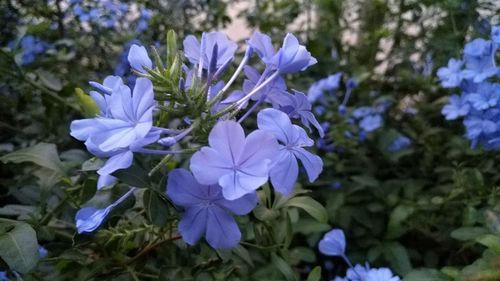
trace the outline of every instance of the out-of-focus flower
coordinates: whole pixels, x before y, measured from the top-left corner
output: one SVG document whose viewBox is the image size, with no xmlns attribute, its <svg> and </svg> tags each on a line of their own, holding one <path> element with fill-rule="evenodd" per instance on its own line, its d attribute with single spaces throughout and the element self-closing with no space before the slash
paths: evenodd
<svg viewBox="0 0 500 281">
<path fill-rule="evenodd" d="M 405 136 L 399 135 L 389 144 L 388 149 L 391 152 L 398 152 L 405 149 L 409 147 L 411 143 L 411 140 Z"/>
<path fill-rule="evenodd" d="M 463 78 L 462 69 L 465 62 L 453 58 L 449 60 L 447 67 L 442 67 L 438 69 L 437 74 L 440 80 L 441 80 L 441 84 L 444 88 L 448 88 L 455 87 L 459 86 Z"/>
<path fill-rule="evenodd" d="M 325 255 L 334 256 L 345 256 L 346 245 L 346 241 L 344 233 L 341 229 L 333 229 L 325 234 L 322 239 L 319 243 L 319 251 Z"/>
<path fill-rule="evenodd" d="M 453 96 L 450 96 L 448 104 L 444 106 L 441 112 L 444 116 L 445 116 L 446 120 L 453 120 L 458 118 L 459 117 L 464 116 L 468 114 L 470 110 L 470 104 L 461 96 L 455 95 L 451 95 Z"/>
</svg>

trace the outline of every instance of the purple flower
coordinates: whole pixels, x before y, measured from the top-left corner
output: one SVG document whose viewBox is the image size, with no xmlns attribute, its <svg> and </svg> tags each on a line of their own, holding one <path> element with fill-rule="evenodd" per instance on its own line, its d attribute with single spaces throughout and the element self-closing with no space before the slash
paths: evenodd
<svg viewBox="0 0 500 281">
<path fill-rule="evenodd" d="M 130 64 L 131 67 L 135 70 L 142 73 L 146 73 L 145 67 L 148 69 L 152 69 L 152 62 L 148 55 L 146 48 L 144 46 L 140 46 L 136 44 L 133 44 L 130 48 L 128 55 L 128 60 Z"/>
<path fill-rule="evenodd" d="M 269 84 L 264 87 L 253 95 L 252 95 L 251 99 L 255 101 L 259 100 L 260 98 L 265 97 L 265 101 L 270 103 L 275 106 L 280 104 L 287 99 L 288 94 L 286 91 L 287 88 L 284 79 L 281 77 L 277 77 Z M 269 72 L 265 71 L 261 77 L 257 70 L 249 66 L 245 66 L 244 71 L 247 78 L 243 84 L 243 92 L 246 94 L 250 93 L 259 83 L 267 79 Z"/>
<path fill-rule="evenodd" d="M 310 66 L 317 63 L 317 60 L 313 57 L 311 55 L 303 45 L 300 45 L 296 37 L 292 34 L 288 33 L 284 39 L 282 48 L 274 55 L 270 63 L 283 74 L 296 72 L 305 70 Z"/>
<path fill-rule="evenodd" d="M 187 170 L 181 169 L 175 169 L 169 173 L 167 188 L 167 194 L 172 201 L 177 205 L 184 207 L 185 211 L 179 223 L 178 228 L 183 240 L 190 245 L 195 245 L 204 234 L 207 241 L 210 246 L 216 249 L 223 248 L 231 248 L 237 245 L 241 238 L 241 233 L 236 222 L 232 216 L 233 213 L 239 215 L 246 215 L 254 209 L 258 201 L 255 191 L 234 200 L 228 200 L 223 197 L 222 192 L 222 188 L 218 185 L 201 185 L 195 179 Z"/>
<path fill-rule="evenodd" d="M 500 45 L 500 26 L 493 26 L 491 30 L 491 38 L 493 42 L 497 45 Z"/>
<path fill-rule="evenodd" d="M 311 111 L 312 107 L 306 95 L 303 93 L 293 90 L 293 95 L 287 95 L 288 99 L 280 105 L 280 110 L 286 113 L 292 118 L 300 118 L 303 125 L 307 127 L 311 132 L 310 125 L 311 123 L 317 130 L 321 138 L 325 137 L 323 129 Z"/>
<path fill-rule="evenodd" d="M 42 246 L 39 246 L 38 249 L 39 257 L 42 258 L 46 258 L 48 254 L 48 250 Z"/>
<path fill-rule="evenodd" d="M 94 118 L 75 120 L 71 123 L 70 134 L 77 139 L 85 142 L 87 149 L 93 154 L 99 157 L 109 158 L 104 165 L 98 172 L 101 176 L 98 183 L 98 188 L 114 183 L 114 177 L 110 176 L 111 172 L 129 167 L 132 163 L 133 157 L 132 151 L 154 142 L 159 139 L 160 132 L 152 129 L 152 111 L 155 105 L 151 81 L 145 78 L 138 78 L 132 96 L 129 88 L 121 81 L 109 76 L 101 87 L 111 90 L 111 94 L 103 96 L 96 92 L 91 92 L 92 97 L 100 107 L 101 111 L 100 115 Z"/>
<path fill-rule="evenodd" d="M 126 148 L 138 140 L 143 138 L 148 134 L 152 127 L 152 111 L 155 104 L 151 80 L 144 78 L 138 78 L 132 96 L 129 87 L 118 87 L 122 92 L 113 91 L 108 106 L 112 116 L 107 117 L 99 116 L 95 118 L 76 120 L 71 123 L 71 135 L 79 140 L 92 142 L 98 148 L 104 152 L 109 152 L 117 149 Z"/>
<path fill-rule="evenodd" d="M 195 36 L 191 35 L 187 36 L 183 42 L 184 50 L 186 58 L 194 65 L 200 65 L 200 57 L 202 61 L 202 66 L 204 69 L 208 69 L 211 62 L 216 61 L 216 69 L 217 69 L 226 64 L 233 59 L 235 52 L 237 48 L 237 44 L 227 38 L 225 34 L 221 32 L 202 33 L 201 43 Z M 217 52 L 216 57 L 212 57 L 215 46 L 217 44 Z"/>
<path fill-rule="evenodd" d="M 470 105 L 467 100 L 465 96 L 451 95 L 453 96 L 450 96 L 448 104 L 444 106 L 441 112 L 445 117 L 446 120 L 454 120 L 458 118 L 459 117 L 464 116 L 468 114 L 470 110 Z"/>
<path fill-rule="evenodd" d="M 308 100 L 312 103 L 319 99 L 323 97 L 323 93 L 326 91 L 333 91 L 339 88 L 340 81 L 342 77 L 342 73 L 337 73 L 332 75 L 331 75 L 312 84 L 308 91 Z"/>
<path fill-rule="evenodd" d="M 87 233 L 95 231 L 102 223 L 107 216 L 112 210 L 112 209 L 118 205 L 131 195 L 136 188 L 131 188 L 130 190 L 113 203 L 107 207 L 102 209 L 98 209 L 93 207 L 86 207 L 79 210 L 75 216 L 77 231 L 80 234 L 85 232 Z"/>
<path fill-rule="evenodd" d="M 94 81 L 90 81 L 89 84 L 98 90 L 102 93 L 109 96 L 111 95 L 113 91 L 120 92 L 126 91 L 125 87 L 126 87 L 122 80 L 119 76 L 108 76 L 104 79 L 103 84 Z M 102 95 L 97 96 L 96 94 L 91 94 L 92 98 L 96 101 L 102 112 L 106 112 L 103 110 L 108 107 L 106 101 Z"/>
<path fill-rule="evenodd" d="M 411 143 L 411 140 L 405 136 L 399 135 L 389 144 L 388 149 L 391 152 L 398 152 L 405 149 L 409 147 Z"/>
<path fill-rule="evenodd" d="M 287 195 L 291 192 L 298 176 L 298 167 L 297 158 L 300 159 L 308 175 L 310 183 L 314 181 L 322 171 L 323 165 L 321 158 L 305 150 L 303 147 L 309 147 L 315 144 L 308 136 L 304 129 L 296 125 L 293 125 L 287 115 L 281 111 L 270 108 L 259 112 L 257 119 L 259 129 L 269 132 L 275 136 L 281 143 L 273 166 L 270 171 L 270 175 L 271 181 L 275 189 L 281 193 Z"/>
<path fill-rule="evenodd" d="M 446 88 L 450 88 L 459 86 L 463 78 L 462 69 L 464 62 L 461 60 L 452 59 L 449 60 L 447 67 L 442 67 L 438 69 L 437 74 L 441 82 L 442 87 Z"/>
<path fill-rule="evenodd" d="M 364 107 L 360 107 L 352 111 L 353 118 L 354 117 L 358 119 L 362 118 L 371 114 L 375 112 L 374 111 L 372 107 L 366 106 L 362 106 Z"/>
<path fill-rule="evenodd" d="M 500 110 L 496 109 L 490 109 L 489 111 L 477 113 L 475 111 L 473 114 L 468 116 L 464 121 L 464 124 L 467 130 L 466 134 L 468 139 L 473 140 L 478 139 L 481 135 L 485 135 L 492 134 L 498 131 L 498 127 L 497 124 L 499 120 L 500 114 Z"/>
<path fill-rule="evenodd" d="M 484 83 L 479 84 L 475 93 L 470 93 L 466 95 L 466 99 L 470 102 L 474 109 L 479 110 L 484 110 L 493 107 L 497 105 L 500 98 L 500 84 L 494 83 L 482 82 Z"/>
<path fill-rule="evenodd" d="M 379 128 L 382 124 L 382 117 L 379 115 L 370 115 L 363 117 L 359 123 L 360 128 L 367 132 L 371 132 Z"/>
<path fill-rule="evenodd" d="M 391 270 L 387 268 L 371 268 L 367 273 L 364 280 L 369 281 L 400 281 L 400 279 L 398 276 L 394 276 Z"/>
<path fill-rule="evenodd" d="M 254 32 L 251 37 L 247 42 L 254 50 L 263 61 L 267 64 L 269 63 L 276 52 L 274 47 L 273 47 L 271 38 L 267 35 L 259 32 Z"/>
<path fill-rule="evenodd" d="M 487 78 L 497 74 L 497 68 L 495 64 L 495 55 L 497 46 L 493 42 L 478 38 L 466 44 L 464 51 L 464 55 L 466 66 L 466 68 L 463 72 L 464 77 L 468 79 L 472 79 L 476 83 L 482 82 Z"/>
<path fill-rule="evenodd" d="M 267 66 L 272 70 L 276 70 L 283 74 L 292 73 L 305 70 L 310 66 L 318 62 L 314 57 L 313 58 L 304 45 L 300 45 L 296 37 L 288 32 L 285 38 L 282 46 L 276 53 L 273 47 L 271 40 L 268 36 L 256 31 L 248 41 L 248 43 L 255 51 Z"/>
<path fill-rule="evenodd" d="M 334 256 L 338 256 L 345 257 L 346 241 L 344 233 L 341 229 L 333 229 L 325 234 L 321 241 L 319 243 L 319 251 L 325 255 Z"/>
<path fill-rule="evenodd" d="M 245 134 L 240 124 L 233 121 L 222 121 L 215 125 L 209 135 L 209 146 L 203 147 L 191 157 L 190 168 L 198 182 L 205 185 L 213 185 L 218 183 L 222 188 L 222 192 L 224 197 L 229 200 L 238 199 L 246 194 L 251 193 L 263 184 L 267 182 L 272 161 L 274 160 L 276 152 L 278 148 L 276 139 L 270 134 L 261 130 L 254 131 L 245 138 Z"/>
<path fill-rule="evenodd" d="M 365 281 L 366 275 L 367 275 L 369 270 L 370 270 L 368 263 L 364 266 L 360 265 L 361 264 L 356 264 L 353 268 L 349 268 L 346 273 L 346 281 Z"/>
</svg>

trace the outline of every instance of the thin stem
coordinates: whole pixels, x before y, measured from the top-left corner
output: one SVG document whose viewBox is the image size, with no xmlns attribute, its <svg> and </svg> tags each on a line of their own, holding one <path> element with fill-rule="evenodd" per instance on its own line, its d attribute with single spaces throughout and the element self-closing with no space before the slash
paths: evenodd
<svg viewBox="0 0 500 281">
<path fill-rule="evenodd" d="M 251 56 L 252 52 L 253 52 L 250 46 L 246 51 L 245 55 L 240 63 L 238 67 L 224 87 L 220 90 L 208 104 L 208 108 L 210 108 L 218 101 L 224 96 L 224 94 L 230 87 L 234 82 L 241 72 Z"/>
<path fill-rule="evenodd" d="M 361 280 L 363 279 L 360 275 L 354 268 L 354 267 L 351 262 L 347 257 L 345 254 L 342 254 L 341 256 L 348 265 L 355 273 L 360 279 Z"/>
<path fill-rule="evenodd" d="M 133 269 L 127 266 L 127 268 L 126 268 L 128 273 L 131 275 L 134 281 L 140 281 L 140 280 L 133 270 Z"/>
<path fill-rule="evenodd" d="M 269 84 L 276 78 L 280 75 L 279 71 L 276 71 L 270 76 L 261 84 L 255 87 L 251 92 L 246 95 L 241 99 L 234 104 L 238 106 L 238 109 L 240 109 L 243 104 L 247 101 L 255 94 Z"/>
<path fill-rule="evenodd" d="M 167 155 L 154 167 L 153 168 L 148 174 L 149 178 L 150 177 L 155 173 L 162 167 L 164 166 L 171 160 L 172 156 L 170 153 L 169 155 Z"/>
<path fill-rule="evenodd" d="M 347 90 L 347 91 L 341 104 L 341 105 L 346 106 L 347 103 L 350 97 L 352 90 L 351 89 Z"/>
<path fill-rule="evenodd" d="M 238 121 L 238 123 L 242 123 L 259 105 L 264 101 L 267 95 L 265 94 L 263 94 L 256 103 L 254 103 L 250 109 L 245 112 L 245 113 Z"/>
</svg>

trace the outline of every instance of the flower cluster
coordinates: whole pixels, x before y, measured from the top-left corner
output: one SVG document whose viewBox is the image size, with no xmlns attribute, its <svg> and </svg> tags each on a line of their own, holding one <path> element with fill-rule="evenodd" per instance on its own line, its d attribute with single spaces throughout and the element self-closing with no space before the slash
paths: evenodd
<svg viewBox="0 0 500 281">
<path fill-rule="evenodd" d="M 52 45 L 35 36 L 31 35 L 26 35 L 20 40 L 18 45 L 15 41 L 9 42 L 8 47 L 12 50 L 17 49 L 15 48 L 20 47 L 21 51 L 19 54 L 20 58 L 20 65 L 27 65 L 33 63 L 39 55 L 43 54 L 46 50 L 52 47 Z"/>
<path fill-rule="evenodd" d="M 147 29 L 149 21 L 152 17 L 152 12 L 148 9 L 144 7 L 138 7 L 138 10 L 133 13 L 131 5 L 122 2 L 118 0 L 106 0 L 95 2 L 87 2 L 84 0 L 70 0 L 71 9 L 70 12 L 75 17 L 83 24 L 92 25 L 108 29 L 123 25 L 123 21 L 127 21 L 131 18 L 135 18 L 136 32 L 141 32 Z"/>
<path fill-rule="evenodd" d="M 183 64 L 181 53 L 177 50 L 175 33 L 168 32 L 166 66 L 154 49 L 151 57 L 145 47 L 135 44 L 130 47 L 127 58 L 133 73 L 138 77 L 132 90 L 119 76 L 107 76 L 103 83 L 89 82 L 95 90 L 88 92 L 95 103 L 95 116 L 73 121 L 71 125 L 71 135 L 84 143 L 89 152 L 106 161 L 98 171 L 98 189 L 111 187 L 118 180 L 113 173 L 132 166 L 136 154 L 158 155 L 168 157 L 193 153 L 189 161 L 189 169 L 174 169 L 168 175 L 166 194 L 174 204 L 185 208 L 177 229 L 186 243 L 193 245 L 203 236 L 213 248 L 232 248 L 241 240 L 241 233 L 233 215 L 245 215 L 252 211 L 257 203 L 256 190 L 269 181 L 276 191 L 286 195 L 291 193 L 299 173 L 299 161 L 303 167 L 310 182 L 314 181 L 322 171 L 323 163 L 321 158 L 307 151 L 314 143 L 305 130 L 291 121 L 297 118 L 309 131 L 312 124 L 322 136 L 322 129 L 311 111 L 311 105 L 305 94 L 297 91 L 288 91 L 282 75 L 303 71 L 317 62 L 292 33 L 285 37 L 282 47 L 276 50 L 267 34 L 255 33 L 247 42 L 247 49 L 238 67 L 227 81 L 220 80 L 233 62 L 238 45 L 219 32 L 202 33 L 201 40 L 192 35 L 186 37 L 183 43 L 183 53 L 189 64 Z M 107 208 L 99 209 L 90 206 L 79 210 L 76 216 L 78 233 L 88 233 L 97 229 L 112 209 L 134 193 L 134 187 Z M 257 110 L 257 127 L 247 134 L 242 126 L 247 117 Z M 246 64 L 255 52 L 263 63 L 263 72 Z M 246 76 L 241 89 L 229 90 L 242 71 Z M 272 107 L 262 109 L 263 103 L 269 103 Z"/>
<path fill-rule="evenodd" d="M 411 141 L 408 137 L 401 135 L 396 136 L 391 142 L 388 147 L 388 151 L 393 152 L 398 152 L 407 148 L 411 145 Z"/>
<path fill-rule="evenodd" d="M 343 94 L 340 91 L 343 73 L 336 73 L 315 82 L 309 88 L 307 97 L 310 102 L 315 103 L 314 111 L 319 115 L 326 116 L 326 108 L 337 106 L 338 110 L 338 115 L 341 119 L 332 121 L 336 123 L 341 122 L 346 126 L 335 126 L 343 129 L 343 137 L 348 138 L 352 138 L 356 136 L 358 141 L 363 142 L 366 138 L 367 134 L 376 130 L 383 125 L 383 117 L 391 104 L 388 100 L 382 100 L 377 102 L 372 106 L 363 106 L 355 108 L 347 108 L 347 104 L 351 96 L 353 90 L 358 86 L 358 82 L 354 78 L 348 79 L 345 83 L 345 90 Z M 331 151 L 336 147 L 327 137 L 318 141 L 318 147 L 324 150 Z M 330 131 L 332 122 L 326 121 L 321 124 L 324 131 Z"/>
<path fill-rule="evenodd" d="M 344 260 L 349 266 L 345 277 L 337 277 L 331 281 L 400 281 L 401 279 L 397 276 L 395 276 L 389 268 L 371 268 L 367 262 L 365 266 L 357 264 L 354 267 L 345 254 L 346 246 L 346 241 L 344 233 L 341 229 L 333 229 L 325 234 L 321 241 L 319 243 L 319 249 L 322 254 L 329 256 L 338 256 L 344 259 Z"/>
<path fill-rule="evenodd" d="M 471 147 L 481 146 L 486 149 L 500 149 L 500 127 L 497 125 L 500 120 L 500 84 L 493 79 L 500 77 L 500 69 L 496 65 L 496 56 L 497 50 L 500 45 L 500 26 L 492 27 L 491 39 L 487 40 L 480 38 L 475 39 L 465 45 L 463 59 L 450 59 L 447 66 L 439 69 L 437 73 L 443 88 L 452 88 L 459 87 L 462 92 L 460 95 L 451 95 L 448 102 L 442 109 L 442 113 L 447 120 L 454 120 L 459 118 L 463 118 L 463 123 L 466 129 L 466 136 L 471 142 Z"/>
</svg>

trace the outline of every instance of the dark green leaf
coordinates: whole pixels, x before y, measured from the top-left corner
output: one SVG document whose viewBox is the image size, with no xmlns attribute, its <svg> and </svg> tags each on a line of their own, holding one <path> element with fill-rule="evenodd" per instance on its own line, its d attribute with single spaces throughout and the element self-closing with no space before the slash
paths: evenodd
<svg viewBox="0 0 500 281">
<path fill-rule="evenodd" d="M 252 267 L 254 267 L 254 265 L 251 257 L 247 249 L 244 247 L 240 245 L 235 246 L 232 250 L 235 254 L 241 258 Z"/>
<path fill-rule="evenodd" d="M 450 233 L 452 238 L 462 241 L 473 240 L 477 238 L 479 236 L 488 233 L 488 230 L 484 228 L 480 227 L 463 227 L 456 229 Z"/>
<path fill-rule="evenodd" d="M 58 155 L 56 145 L 49 143 L 40 143 L 33 146 L 27 148 L 21 149 L 3 156 L 0 159 L 4 163 L 14 163 L 31 162 L 38 165 L 52 170 L 57 172 L 61 175 L 64 175 L 65 171 L 64 170 L 63 165 Z"/>
<path fill-rule="evenodd" d="M 144 191 L 143 199 L 146 213 L 149 220 L 154 224 L 159 226 L 163 226 L 167 223 L 169 210 L 168 209 L 168 201 L 162 196 L 153 190 L 148 189 Z"/>
<path fill-rule="evenodd" d="M 295 197 L 289 200 L 284 206 L 296 207 L 301 209 L 305 211 L 319 222 L 326 223 L 328 222 L 328 215 L 326 209 L 319 203 L 310 197 L 305 196 Z"/>
<path fill-rule="evenodd" d="M 410 261 L 407 250 L 401 244 L 397 243 L 390 243 L 385 245 L 384 250 L 384 255 L 386 259 L 390 262 L 391 267 L 393 271 L 401 275 L 404 275 L 412 269 Z"/>
<path fill-rule="evenodd" d="M 271 261 L 274 266 L 281 272 L 286 279 L 287 280 L 294 280 L 296 279 L 293 270 L 289 264 L 275 253 L 271 253 Z"/>
<path fill-rule="evenodd" d="M 141 168 L 136 165 L 132 165 L 130 168 L 121 170 L 115 171 L 112 175 L 118 178 L 120 181 L 133 187 L 144 188 L 149 188 L 150 186 L 148 179 L 149 179 L 147 172 Z"/>
<path fill-rule="evenodd" d="M 253 213 L 257 219 L 258 219 L 262 221 L 267 221 L 272 220 L 278 217 L 279 216 L 279 212 L 277 210 L 269 209 L 267 208 L 262 205 L 258 205 L 253 211 Z"/>
<path fill-rule="evenodd" d="M 0 220 L 0 225 L 10 227 L 1 229 L 5 230 L 0 235 L 0 257 L 8 264 L 11 269 L 22 273 L 26 273 L 33 269 L 37 264 L 39 259 L 37 238 L 35 232 L 31 226 L 25 223 L 1 219 Z"/>
<path fill-rule="evenodd" d="M 402 280 L 405 281 L 448 281 L 452 280 L 448 276 L 441 272 L 437 270 L 433 269 L 420 269 L 412 271 Z"/>
</svg>

